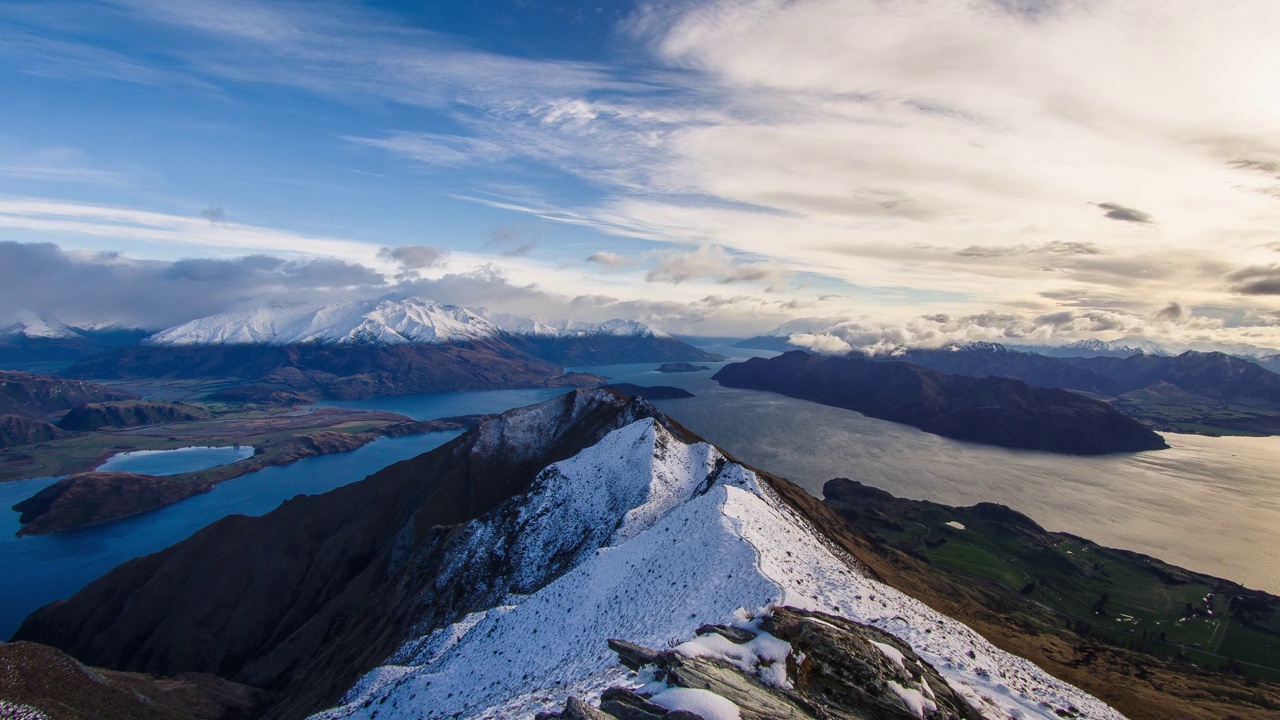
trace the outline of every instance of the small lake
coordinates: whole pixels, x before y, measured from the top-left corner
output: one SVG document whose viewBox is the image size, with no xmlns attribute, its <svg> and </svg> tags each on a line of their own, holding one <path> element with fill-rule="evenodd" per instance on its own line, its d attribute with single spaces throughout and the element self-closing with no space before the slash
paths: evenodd
<svg viewBox="0 0 1280 720">
<path fill-rule="evenodd" d="M 251 457 L 254 453 L 253 446 L 203 447 L 194 446 L 167 450 L 146 450 L 121 453 L 113 456 L 95 470 L 103 472 L 126 472 L 159 476 L 163 476 L 194 472 L 232 463 Z"/>
</svg>

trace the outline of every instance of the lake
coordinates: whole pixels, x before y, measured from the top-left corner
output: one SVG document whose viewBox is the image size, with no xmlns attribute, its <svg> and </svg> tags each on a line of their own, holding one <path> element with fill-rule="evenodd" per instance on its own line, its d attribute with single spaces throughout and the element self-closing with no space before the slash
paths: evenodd
<svg viewBox="0 0 1280 720">
<path fill-rule="evenodd" d="M 658 401 L 654 404 L 694 431 L 747 462 L 791 479 L 820 497 L 822 484 L 832 477 L 850 477 L 901 496 L 953 504 L 995 501 L 1014 507 L 1050 529 L 1071 532 L 1107 545 L 1150 554 L 1169 562 L 1280 594 L 1280 477 L 1280 438 L 1213 438 L 1169 434 L 1170 451 L 1089 458 L 996 448 L 951 440 L 848 411 L 768 393 L 723 388 L 709 379 L 721 363 L 705 363 L 712 371 L 669 374 L 655 372 L 658 363 L 575 368 L 598 373 L 618 382 L 684 387 L 697 395 L 693 399 Z M 261 515 L 296 494 L 315 494 L 352 482 L 392 463 L 427 451 L 460 434 L 451 432 L 376 441 L 354 452 L 306 459 L 289 466 L 270 468 L 223 483 L 211 492 L 150 513 L 76 531 L 16 539 L 17 515 L 6 508 L 55 481 L 51 478 L 0 483 L 0 565 L 6 573 L 0 586 L 0 637 L 8 637 L 29 612 L 50 601 L 67 596 L 122 561 L 160 550 L 227 514 Z M 496 412 L 537 402 L 565 392 L 561 388 L 436 394 L 322 403 L 331 406 L 388 410 L 419 419 Z M 711 346 L 712 351 L 740 358 L 774 353 Z"/>
<path fill-rule="evenodd" d="M 763 392 L 725 388 L 710 380 L 711 372 L 662 374 L 651 364 L 576 369 L 607 375 L 611 380 L 646 385 L 676 385 L 696 394 L 695 399 L 655 401 L 657 406 L 690 429 L 748 463 L 788 478 L 820 497 L 824 481 L 836 477 L 851 478 L 905 497 L 962 506 L 983 501 L 1000 502 L 1028 515 L 1048 529 L 1069 532 L 1108 546 L 1141 552 L 1187 568 L 1234 580 L 1250 587 L 1280 594 L 1280 437 L 1254 438 L 1165 434 L 1170 450 L 1090 458 L 999 448 L 942 438 L 907 426 L 866 417 L 850 411 Z M 722 354 L 744 354 L 741 349 L 707 348 Z"/>
<path fill-rule="evenodd" d="M 127 472 L 160 476 L 195 472 L 231 463 L 251 457 L 254 453 L 253 446 L 217 447 L 192 446 L 167 450 L 144 450 L 116 454 L 94 470 L 102 472 Z"/>
<path fill-rule="evenodd" d="M 42 478 L 0 483 L 0 568 L 4 569 L 0 587 L 0 638 L 8 638 L 29 613 L 49 602 L 66 597 L 124 561 L 164 549 L 214 521 L 231 514 L 262 515 L 298 494 L 317 494 L 357 481 L 391 464 L 422 454 L 460 435 L 461 430 L 395 438 L 382 438 L 351 452 L 308 458 L 287 466 L 268 468 L 221 483 L 211 491 L 154 511 L 78 530 L 17 538 L 18 514 L 9 508 L 55 482 L 58 478 Z M 458 415 L 495 413 L 562 395 L 565 389 L 528 389 L 435 394 L 324 404 L 347 407 L 387 408 L 422 420 Z M 237 452 L 234 448 L 203 448 L 214 453 L 185 449 L 181 452 L 133 453 L 115 456 L 120 464 L 109 462 L 98 469 L 123 470 L 163 475 L 198 470 L 190 465 L 196 461 L 218 466 L 253 450 L 245 446 Z"/>
</svg>

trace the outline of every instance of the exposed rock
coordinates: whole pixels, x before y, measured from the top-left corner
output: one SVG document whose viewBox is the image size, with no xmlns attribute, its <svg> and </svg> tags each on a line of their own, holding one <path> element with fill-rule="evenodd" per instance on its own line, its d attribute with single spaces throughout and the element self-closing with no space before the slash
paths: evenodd
<svg viewBox="0 0 1280 720">
<path fill-rule="evenodd" d="M 609 641 L 624 666 L 641 672 L 642 679 L 653 678 L 639 689 L 615 687 L 603 692 L 598 713 L 620 720 L 675 720 L 692 715 L 686 710 L 670 710 L 662 704 L 665 689 L 681 688 L 708 692 L 735 705 L 742 720 L 809 720 L 820 718 L 895 720 L 976 720 L 982 717 L 935 669 L 898 638 L 879 629 L 836 616 L 790 608 L 776 608 L 747 627 L 703 626 L 698 635 L 718 634 L 741 646 L 765 632 L 789 646 L 785 660 L 785 677 L 769 671 L 770 683 L 762 682 L 762 672 L 749 673 L 740 660 L 749 650 L 733 658 L 709 655 L 686 644 L 667 651 L 653 650 L 622 641 Z M 574 698 L 560 714 L 547 714 L 545 718 L 582 718 L 580 701 Z"/>
<path fill-rule="evenodd" d="M 1159 449 L 1168 447 L 1160 436 L 1101 401 L 1063 390 L 1034 387 L 1020 380 L 998 377 L 976 378 L 947 374 L 901 362 L 878 362 L 856 357 L 827 357 L 794 351 L 769 359 L 756 358 L 724 367 L 713 378 L 725 386 L 770 391 L 859 412 L 871 417 L 907 424 L 942 436 L 1002 446 L 1086 455 Z"/>
<path fill-rule="evenodd" d="M 697 365 L 686 362 L 669 362 L 661 364 L 657 369 L 658 372 L 667 373 L 681 373 L 705 371 L 712 369 L 702 365 Z"/>
<path fill-rule="evenodd" d="M 642 396 L 652 400 L 693 398 L 694 394 L 681 388 L 670 386 L 641 386 L 629 383 L 612 383 L 604 387 L 629 396 Z"/>
<path fill-rule="evenodd" d="M 0 448 L 5 448 L 44 442 L 60 438 L 65 434 L 61 429 L 47 422 L 37 419 L 19 415 L 2 415 L 0 419 Z"/>
<path fill-rule="evenodd" d="M 162 678 L 136 673 L 122 673 L 84 666 L 66 654 L 47 646 L 31 643 L 0 643 L 0 718 L 23 718 L 20 713 L 8 714 L 16 706 L 29 708 L 29 716 L 57 720 L 127 719 L 132 720 L 238 720 L 252 718 L 268 698 L 267 693 L 206 674 L 187 674 L 170 678 Z"/>
<path fill-rule="evenodd" d="M 84 403 L 73 408 L 59 420 L 58 425 L 61 429 L 71 431 L 92 431 L 100 429 L 203 420 L 209 418 L 209 413 L 202 408 L 184 403 L 169 403 L 126 400 L 100 403 Z"/>
<path fill-rule="evenodd" d="M 136 395 L 111 389 L 95 383 L 14 371 L 0 371 L 0 415 L 19 415 L 38 418 L 73 408 L 83 403 L 136 399 Z"/>
<path fill-rule="evenodd" d="M 33 496 L 14 505 L 12 509 L 21 513 L 19 536 L 53 532 L 97 524 L 155 509 L 210 490 L 214 487 L 213 483 L 119 472 L 91 472 L 71 476 L 58 481 Z"/>
</svg>

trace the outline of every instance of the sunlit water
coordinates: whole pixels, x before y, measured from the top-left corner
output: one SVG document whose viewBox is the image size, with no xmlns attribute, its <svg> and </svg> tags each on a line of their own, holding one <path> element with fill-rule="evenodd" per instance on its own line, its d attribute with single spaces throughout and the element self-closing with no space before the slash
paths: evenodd
<svg viewBox="0 0 1280 720">
<path fill-rule="evenodd" d="M 252 456 L 255 449 L 251 446 L 217 447 L 200 447 L 195 446 L 166 450 L 146 450 L 121 453 L 113 456 L 95 470 L 105 472 L 127 472 L 160 476 L 173 475 L 203 470 L 235 462 Z"/>
</svg>

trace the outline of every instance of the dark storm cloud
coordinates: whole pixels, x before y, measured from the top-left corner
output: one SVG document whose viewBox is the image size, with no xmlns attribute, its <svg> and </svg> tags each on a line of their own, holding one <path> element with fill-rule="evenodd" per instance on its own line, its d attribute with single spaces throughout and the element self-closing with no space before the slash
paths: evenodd
<svg viewBox="0 0 1280 720">
<path fill-rule="evenodd" d="M 329 259 L 288 261 L 275 257 L 259 255 L 230 259 L 195 259 L 170 262 L 126 260 L 113 253 L 88 254 L 68 253 L 52 243 L 0 242 L 0 325 L 12 320 L 5 315 L 24 309 L 47 313 L 69 323 L 114 322 L 157 329 L 218 312 L 245 301 L 330 301 L 356 293 L 386 292 L 385 278 L 367 267 Z"/>
<path fill-rule="evenodd" d="M 1096 203 L 1096 206 L 1106 211 L 1105 217 L 1119 221 L 1147 224 L 1154 222 L 1152 216 L 1142 211 L 1110 202 Z"/>
<path fill-rule="evenodd" d="M 1245 295 L 1280 295 L 1280 265 L 1273 264 L 1265 266 L 1253 266 L 1236 271 L 1227 275 L 1227 279 L 1232 283 L 1230 287 L 1232 292 Z"/>
<path fill-rule="evenodd" d="M 1176 302 L 1171 302 L 1163 308 L 1155 313 L 1155 317 L 1159 320 L 1174 321 L 1182 319 L 1186 313 L 1182 305 Z"/>
</svg>

